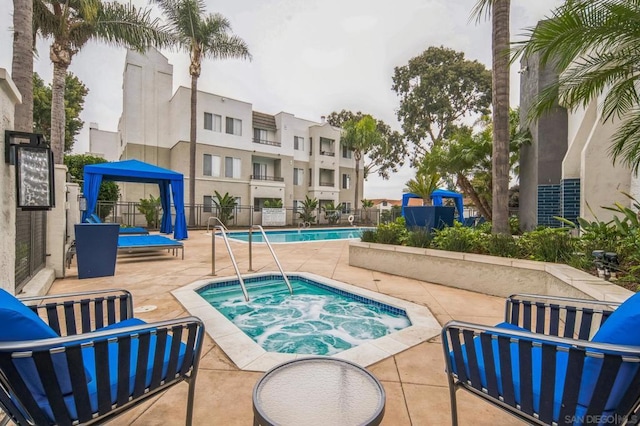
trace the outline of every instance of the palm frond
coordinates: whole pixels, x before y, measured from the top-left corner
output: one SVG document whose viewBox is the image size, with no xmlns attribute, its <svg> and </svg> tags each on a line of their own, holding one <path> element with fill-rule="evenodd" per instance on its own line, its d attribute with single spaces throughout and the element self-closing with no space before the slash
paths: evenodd
<svg viewBox="0 0 640 426">
<path fill-rule="evenodd" d="M 469 22 L 474 21 L 478 23 L 482 20 L 490 20 L 491 16 L 491 11 L 494 0 L 478 0 L 474 6 L 472 10 L 469 18 Z"/>
</svg>

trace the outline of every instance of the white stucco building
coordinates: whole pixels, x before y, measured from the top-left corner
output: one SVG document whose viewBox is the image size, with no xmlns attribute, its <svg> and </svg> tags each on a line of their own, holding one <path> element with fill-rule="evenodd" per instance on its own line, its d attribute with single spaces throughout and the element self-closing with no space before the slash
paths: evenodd
<svg viewBox="0 0 640 426">
<path fill-rule="evenodd" d="M 299 118 L 285 111 L 272 115 L 254 111 L 252 104 L 227 97 L 199 91 L 198 96 L 196 166 L 196 204 L 202 204 L 205 212 L 210 209 L 214 190 L 234 196 L 240 205 L 259 209 L 267 199 L 280 199 L 285 207 L 297 207 L 306 195 L 323 203 L 344 204 L 349 211 L 353 206 L 355 191 L 355 162 L 350 151 L 340 144 L 341 131 L 325 122 L 315 122 Z M 164 56 L 154 49 L 144 55 L 131 51 L 127 52 L 123 83 L 123 109 L 117 132 L 104 132 L 93 125 L 90 134 L 91 151 L 111 161 L 136 159 L 184 173 L 185 179 L 185 200 L 189 200 L 189 161 L 190 89 L 182 86 L 172 91 L 173 67 Z M 157 185 L 131 185 L 122 186 L 122 201 L 135 201 L 157 192 Z M 363 194 L 362 176 L 359 183 L 359 193 Z"/>
</svg>

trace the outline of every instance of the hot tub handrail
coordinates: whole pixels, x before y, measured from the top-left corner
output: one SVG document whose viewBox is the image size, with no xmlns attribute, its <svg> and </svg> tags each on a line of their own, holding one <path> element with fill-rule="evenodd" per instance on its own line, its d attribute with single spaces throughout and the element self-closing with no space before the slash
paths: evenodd
<svg viewBox="0 0 640 426">
<path fill-rule="evenodd" d="M 271 244 L 270 243 L 264 230 L 261 225 L 254 225 L 249 229 L 249 233 L 251 236 L 252 229 L 259 229 L 266 244 L 269 249 L 278 268 L 291 294 L 293 294 L 293 290 L 289 280 L 282 267 Z M 251 245 L 251 238 L 248 239 Z"/>
<path fill-rule="evenodd" d="M 221 235 L 225 244 L 236 273 L 246 302 L 250 301 L 249 300 L 249 296 L 245 286 L 245 284 L 236 261 L 229 242 L 227 235 L 224 231 L 223 226 L 217 225 L 213 228 L 221 230 Z M 215 233 L 213 233 L 211 238 L 215 240 Z M 212 244 L 216 244 L 213 241 Z"/>
<path fill-rule="evenodd" d="M 229 231 L 221 220 L 216 216 L 210 216 L 207 221 L 207 233 L 209 233 L 209 231 L 212 218 L 213 219 L 219 223 L 221 228 L 222 228 L 223 232 L 229 232 Z M 218 226 L 214 226 L 214 230 L 216 227 Z"/>
</svg>

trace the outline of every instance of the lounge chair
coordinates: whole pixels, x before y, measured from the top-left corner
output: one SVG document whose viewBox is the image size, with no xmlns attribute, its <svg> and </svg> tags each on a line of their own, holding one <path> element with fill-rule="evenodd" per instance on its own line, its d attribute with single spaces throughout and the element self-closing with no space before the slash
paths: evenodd
<svg viewBox="0 0 640 426">
<path fill-rule="evenodd" d="M 0 291 L 0 407 L 15 424 L 30 425 L 103 423 L 164 390 L 183 381 L 189 382 L 186 416 L 187 425 L 191 424 L 196 377 L 203 339 L 204 324 L 197 318 L 193 317 L 150 323 L 132 317 L 133 307 L 131 294 L 124 290 L 95 291 L 80 293 L 18 299 L 5 291 Z"/>
<path fill-rule="evenodd" d="M 118 250 L 121 250 L 129 252 L 153 249 L 163 249 L 172 250 L 173 254 L 177 256 L 177 251 L 181 249 L 182 255 L 182 260 L 184 260 L 184 243 L 159 235 L 120 235 L 118 238 Z"/>
<path fill-rule="evenodd" d="M 545 425 L 554 424 L 637 424 L 640 398 L 640 292 L 621 304 L 589 300 L 528 295 L 514 295 L 507 300 L 505 322 L 492 327 L 455 321 L 450 322 L 443 328 L 442 337 L 450 394 L 453 425 L 457 425 L 456 390 L 461 389 L 467 390 L 528 423 Z"/>
<path fill-rule="evenodd" d="M 120 226 L 119 230 L 119 234 L 130 235 L 135 235 L 139 234 L 144 235 L 148 235 L 149 231 L 145 228 L 139 227 L 126 227 Z M 85 219 L 87 223 L 102 223 L 102 222 L 98 215 L 94 213 Z"/>
</svg>

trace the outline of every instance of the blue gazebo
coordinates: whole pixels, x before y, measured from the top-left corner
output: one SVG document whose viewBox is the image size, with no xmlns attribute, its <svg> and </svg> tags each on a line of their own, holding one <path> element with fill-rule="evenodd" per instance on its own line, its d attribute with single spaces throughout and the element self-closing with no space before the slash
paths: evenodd
<svg viewBox="0 0 640 426">
<path fill-rule="evenodd" d="M 449 198 L 453 199 L 455 204 L 458 215 L 458 220 L 460 223 L 464 223 L 463 205 L 463 196 L 456 192 L 442 189 L 438 189 L 433 191 L 430 196 L 433 202 L 434 206 L 443 206 L 443 198 Z M 404 218 L 404 208 L 408 205 L 409 199 L 414 198 L 423 198 L 413 193 L 404 193 L 402 199 L 402 215 Z"/>
<path fill-rule="evenodd" d="M 87 205 L 82 217 L 83 222 L 95 211 L 99 189 L 102 181 L 109 181 L 132 182 L 152 184 L 158 184 L 160 189 L 160 196 L 163 212 L 160 229 L 161 233 L 172 233 L 171 200 L 171 193 L 173 197 L 173 202 L 176 212 L 175 222 L 174 239 L 179 240 L 188 238 L 184 205 L 184 179 L 182 174 L 147 163 L 133 159 L 117 162 L 111 162 L 84 166 L 84 195 Z"/>
</svg>

